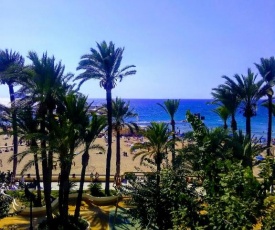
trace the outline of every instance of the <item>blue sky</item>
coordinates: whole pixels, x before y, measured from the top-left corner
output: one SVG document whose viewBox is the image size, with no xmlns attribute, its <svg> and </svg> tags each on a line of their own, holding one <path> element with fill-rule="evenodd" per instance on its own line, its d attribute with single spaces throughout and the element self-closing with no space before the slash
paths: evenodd
<svg viewBox="0 0 275 230">
<path fill-rule="evenodd" d="M 12 1 L 1 1 L 0 28 L 1 33 L 0 48 L 17 51 L 26 58 L 26 63 L 30 63 L 27 58 L 28 51 L 36 51 L 40 57 L 46 50 L 51 57 L 53 55 L 66 66 L 65 72 L 79 73 L 76 69 L 82 54 L 89 53 L 91 47 L 96 47 L 96 42 L 107 41 L 113 41 L 117 47 L 125 47 L 124 56 L 122 66 L 134 64 L 138 74 L 125 78 L 113 91 L 113 97 L 132 98 L 211 98 L 211 89 L 223 83 L 222 75 L 246 74 L 247 68 L 251 68 L 256 72 L 253 62 L 259 62 L 261 57 L 268 58 L 275 55 L 275 1 L 271 0 L 199 0 L 105 0 L 42 0 Z M 81 87 L 81 92 L 92 98 L 105 98 L 105 90 L 99 87 L 99 82 L 95 80 L 90 80 Z M 8 97 L 8 86 L 0 86 L 0 98 Z"/>
</svg>

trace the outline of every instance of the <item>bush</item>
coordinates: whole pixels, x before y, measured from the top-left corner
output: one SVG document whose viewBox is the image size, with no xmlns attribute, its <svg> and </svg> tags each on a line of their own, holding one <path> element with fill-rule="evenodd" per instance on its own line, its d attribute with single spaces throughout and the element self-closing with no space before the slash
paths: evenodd
<svg viewBox="0 0 275 230">
<path fill-rule="evenodd" d="M 10 205 L 12 201 L 12 198 L 9 196 L 5 196 L 7 195 L 0 194 L 0 217 L 2 217 L 7 216 L 7 215 L 9 211 Z"/>
<path fill-rule="evenodd" d="M 91 183 L 89 186 L 89 190 L 91 195 L 94 196 L 102 197 L 105 196 L 105 195 L 101 187 L 101 184 L 99 183 Z"/>
<path fill-rule="evenodd" d="M 44 220 L 39 224 L 38 229 L 41 230 L 62 230 L 66 229 L 75 230 L 83 230 L 87 229 L 88 225 L 87 221 L 84 220 L 79 218 L 78 220 L 75 220 L 73 216 L 69 216 L 68 220 L 67 221 L 66 226 L 62 226 L 61 223 L 60 217 L 58 216 L 56 216 L 53 220 L 50 226 L 48 226 L 47 221 L 48 220 Z"/>
<path fill-rule="evenodd" d="M 28 207 L 30 204 L 29 200 L 26 198 L 24 190 L 17 190 L 11 191 L 13 190 L 7 190 L 6 193 L 12 197 L 16 199 L 20 200 L 20 202 L 24 205 Z"/>
<path fill-rule="evenodd" d="M 136 181 L 137 177 L 134 173 L 129 173 L 131 172 L 125 174 L 125 179 L 129 180 Z"/>
</svg>

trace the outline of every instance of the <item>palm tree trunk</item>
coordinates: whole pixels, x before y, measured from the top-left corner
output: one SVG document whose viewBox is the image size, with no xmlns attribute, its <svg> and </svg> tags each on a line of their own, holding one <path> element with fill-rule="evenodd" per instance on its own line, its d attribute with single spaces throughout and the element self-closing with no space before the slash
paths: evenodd
<svg viewBox="0 0 275 230">
<path fill-rule="evenodd" d="M 60 180 L 59 193 L 60 200 L 59 201 L 59 207 L 60 217 L 62 224 L 63 228 L 67 226 L 69 212 L 68 214 L 69 193 L 70 189 L 70 182 L 69 177 L 71 170 L 72 163 L 74 154 L 74 145 L 70 146 L 69 155 L 66 150 L 65 152 L 60 154 L 61 170 Z"/>
<path fill-rule="evenodd" d="M 49 177 L 49 170 L 46 157 L 47 157 L 46 150 L 46 143 L 45 141 L 41 141 L 41 145 L 42 151 L 41 150 L 42 162 L 43 181 L 44 191 L 44 197 L 45 201 L 47 218 L 47 222 L 50 224 L 52 221 L 52 216 L 51 197 L 51 177 Z"/>
<path fill-rule="evenodd" d="M 246 134 L 250 140 L 251 138 L 251 117 L 249 116 L 247 117 L 246 118 Z"/>
<path fill-rule="evenodd" d="M 63 227 L 66 226 L 66 225 L 68 221 L 68 205 L 69 187 L 69 176 L 71 168 L 70 163 L 64 164 L 62 164 L 61 171 L 60 179 L 59 196 L 59 209 L 60 217 L 62 224 Z"/>
<path fill-rule="evenodd" d="M 156 202 L 157 216 L 157 220 L 156 218 L 157 225 L 160 230 L 163 230 L 162 221 L 161 207 L 160 190 L 160 179 L 161 163 L 161 158 L 160 153 L 157 153 L 156 157 L 157 171 L 157 195 Z"/>
<path fill-rule="evenodd" d="M 41 207 L 42 205 L 41 190 L 40 183 L 41 179 L 40 181 L 39 169 L 38 162 L 38 157 L 36 152 L 37 144 L 35 140 L 33 138 L 31 141 L 31 147 L 34 147 L 35 148 L 34 157 L 35 171 L 37 183 L 38 187 L 37 185 L 37 206 Z"/>
<path fill-rule="evenodd" d="M 224 122 L 224 129 L 227 130 L 228 126 L 226 120 Z"/>
<path fill-rule="evenodd" d="M 75 211 L 74 216 L 75 219 L 78 219 L 79 217 L 81 203 L 83 190 L 85 178 L 86 167 L 87 167 L 89 161 L 89 157 L 88 148 L 86 148 L 84 154 L 82 156 L 82 166 L 81 177 L 79 189 L 78 196 L 77 198 Z"/>
<path fill-rule="evenodd" d="M 231 123 L 231 127 L 233 132 L 235 132 L 237 129 L 237 123 L 235 118 L 235 114 L 232 114 L 231 117 L 232 118 Z"/>
<path fill-rule="evenodd" d="M 12 120 L 13 138 L 13 174 L 16 175 L 17 165 L 18 159 L 17 161 L 18 147 L 18 139 L 17 128 L 17 124 L 16 119 L 17 121 L 16 111 L 14 103 L 15 103 L 15 99 L 13 85 L 11 84 L 8 85 L 9 89 L 10 99 L 12 111 Z"/>
<path fill-rule="evenodd" d="M 120 175 L 120 167 L 121 161 L 120 146 L 120 131 L 121 130 L 117 129 L 116 138 L 116 176 L 119 177 Z"/>
<path fill-rule="evenodd" d="M 63 171 L 64 171 L 62 164 L 59 166 L 61 166 L 60 169 L 61 167 L 61 172 L 59 176 L 59 192 L 58 199 L 59 203 L 58 201 L 59 213 L 61 219 L 62 219 L 64 215 L 63 212 L 63 201 L 64 197 L 63 199 L 64 191 L 64 175 Z"/>
<path fill-rule="evenodd" d="M 174 170 L 175 164 L 175 157 L 176 159 L 175 154 L 175 138 L 176 140 L 175 131 L 175 123 L 174 119 L 171 120 L 172 132 L 173 143 L 172 148 L 172 165 Z"/>
<path fill-rule="evenodd" d="M 106 164 L 106 176 L 105 193 L 106 195 L 110 195 L 110 175 L 111 165 L 112 147 L 112 100 L 111 89 L 106 89 L 107 110 L 108 129 L 108 146 Z"/>
<path fill-rule="evenodd" d="M 45 140 L 41 140 L 41 148 L 42 164 L 43 180 L 44 192 L 44 196 L 46 208 L 47 221 L 49 225 L 52 223 L 53 216 L 52 216 L 51 197 L 51 177 L 48 176 L 50 176 L 47 158 L 46 146 L 46 142 Z M 42 115 L 41 118 L 40 129 L 42 134 L 44 134 L 46 133 L 45 129 L 45 115 Z"/>
<path fill-rule="evenodd" d="M 271 155 L 271 151 L 270 149 L 271 145 L 272 133 L 272 109 L 273 105 L 272 100 L 272 95 L 268 95 L 268 124 L 267 141 L 267 147 L 268 147 L 267 151 L 267 155 L 269 156 Z"/>
</svg>

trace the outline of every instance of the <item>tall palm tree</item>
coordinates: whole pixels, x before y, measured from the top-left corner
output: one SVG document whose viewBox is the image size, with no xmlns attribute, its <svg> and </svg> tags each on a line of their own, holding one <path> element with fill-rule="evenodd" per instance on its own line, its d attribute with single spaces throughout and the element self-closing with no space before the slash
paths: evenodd
<svg viewBox="0 0 275 230">
<path fill-rule="evenodd" d="M 271 88 L 274 86 L 275 82 L 275 61 L 274 57 L 270 57 L 269 59 L 265 58 L 261 58 L 260 60 L 260 64 L 255 64 L 261 76 L 264 80 L 266 83 L 266 95 L 268 99 L 268 123 L 267 142 L 267 146 L 270 147 L 271 146 L 272 132 L 272 109 L 273 105 L 272 100 L 274 93 L 273 89 Z M 270 148 L 267 149 L 267 154 L 269 155 L 271 154 L 270 149 Z"/>
<path fill-rule="evenodd" d="M 137 151 L 134 156 L 134 159 L 141 156 L 140 164 L 146 159 L 154 157 L 153 158 L 157 167 L 156 186 L 156 206 L 157 210 L 161 210 L 160 185 L 160 181 L 161 165 L 163 161 L 166 157 L 166 149 L 171 147 L 174 141 L 169 139 L 170 135 L 167 124 L 163 123 L 159 123 L 151 122 L 144 133 L 144 137 L 149 141 L 145 143 L 136 143 L 131 149 L 132 152 Z M 159 229 L 163 229 L 162 220 L 162 216 L 159 212 L 156 219 L 157 225 Z"/>
<path fill-rule="evenodd" d="M 218 107 L 213 110 L 223 121 L 224 125 L 223 126 L 226 131 L 227 127 L 228 129 L 227 120 L 230 115 L 230 113 L 228 109 L 223 105 L 222 105 Z"/>
<path fill-rule="evenodd" d="M 224 106 L 229 112 L 231 116 L 231 127 L 233 132 L 235 132 L 237 129 L 237 125 L 236 118 L 235 118 L 237 110 L 240 104 L 240 100 L 235 92 L 231 88 L 227 86 L 222 84 L 223 85 L 219 85 L 218 88 L 213 88 L 211 93 L 214 99 L 213 103 L 216 104 Z M 222 76 L 225 77 L 227 76 Z"/>
<path fill-rule="evenodd" d="M 24 93 L 25 97 L 25 103 L 32 103 L 37 112 L 37 117 L 40 121 L 39 126 L 39 132 L 42 137 L 40 142 L 42 165 L 43 179 L 45 203 L 46 205 L 47 220 L 49 224 L 52 222 L 51 191 L 51 183 L 53 163 L 53 151 L 48 148 L 54 140 L 52 133 L 53 129 L 52 125 L 55 118 L 54 112 L 57 106 L 64 97 L 66 93 L 70 88 L 67 83 L 72 76 L 71 74 L 64 75 L 64 71 L 65 67 L 60 62 L 56 63 L 54 57 L 48 57 L 47 53 L 44 53 L 40 59 L 37 54 L 37 53 L 30 51 L 28 57 L 33 63 L 25 69 L 25 72 L 28 77 L 24 82 L 20 92 Z"/>
<path fill-rule="evenodd" d="M 248 69 L 247 76 L 235 74 L 234 77 L 235 81 L 230 78 L 226 76 L 222 77 L 226 80 L 225 85 L 225 86 L 232 90 L 240 98 L 241 102 L 241 110 L 243 111 L 243 115 L 246 119 L 246 136 L 247 134 L 250 140 L 251 134 L 251 118 L 256 115 L 257 108 L 257 104 L 259 100 L 263 96 L 265 92 L 265 88 L 263 87 L 262 86 L 264 82 L 263 80 L 260 80 L 256 82 L 257 76 L 257 75 L 252 72 L 251 69 Z"/>
<path fill-rule="evenodd" d="M 38 125 L 39 123 L 35 114 L 31 106 L 27 105 L 23 108 L 19 108 L 18 115 L 17 113 L 18 122 L 17 120 L 18 128 L 18 133 L 21 137 L 30 142 L 29 149 L 18 154 L 19 159 L 19 163 L 26 155 L 30 154 L 33 154 L 33 161 L 30 161 L 26 166 L 25 164 L 24 171 L 25 171 L 34 164 L 35 168 L 35 172 L 37 184 L 40 185 L 40 181 L 41 181 L 40 177 L 39 168 L 39 150 L 37 142 L 38 138 Z M 36 205 L 38 206 L 42 206 L 41 186 L 38 186 L 37 191 L 37 200 Z"/>
<path fill-rule="evenodd" d="M 173 100 L 169 99 L 165 101 L 164 100 L 164 105 L 158 103 L 166 112 L 170 117 L 171 118 L 172 136 L 173 141 L 172 150 L 172 164 L 174 168 L 175 162 L 175 143 L 176 139 L 175 132 L 175 122 L 174 118 L 175 114 L 177 111 L 179 106 L 180 100 Z"/>
<path fill-rule="evenodd" d="M 121 64 L 124 48 L 115 48 L 115 44 L 111 41 L 108 45 L 104 40 L 101 44 L 97 43 L 98 50 L 91 48 L 91 54 L 87 54 L 82 56 L 77 69 L 80 70 L 84 70 L 84 72 L 78 75 L 74 80 L 80 80 L 79 87 L 88 80 L 92 79 L 96 79 L 100 81 L 100 87 L 104 88 L 106 92 L 108 126 L 108 146 L 106 164 L 106 176 L 105 193 L 108 194 L 110 193 L 109 189 L 110 175 L 111 160 L 112 152 L 111 146 L 112 142 L 112 90 L 116 85 L 118 80 L 121 81 L 124 77 L 135 74 L 137 70 L 131 70 L 136 66 L 132 65 L 119 69 Z"/>
<path fill-rule="evenodd" d="M 13 146 L 14 144 L 13 153 L 13 171 L 14 175 L 16 174 L 17 164 L 18 142 L 17 131 L 16 116 L 15 101 L 15 97 L 14 86 L 18 84 L 22 70 L 24 66 L 24 59 L 18 52 L 14 52 L 11 50 L 5 49 L 7 50 L 0 50 L 0 83 L 3 84 L 8 84 L 11 105 L 12 111 L 12 118 L 13 140 Z"/>
<path fill-rule="evenodd" d="M 94 141 L 101 131 L 105 128 L 107 124 L 106 117 L 104 116 L 99 116 L 95 114 L 92 114 L 92 118 L 89 124 L 84 130 L 84 142 L 85 146 L 83 155 L 82 156 L 82 164 L 81 177 L 76 206 L 74 216 L 77 219 L 79 216 L 80 209 L 82 197 L 84 183 L 85 177 L 86 168 L 88 164 L 89 160 L 89 150 L 91 147 L 96 148 L 100 148 L 100 146 L 91 146 Z"/>
<path fill-rule="evenodd" d="M 67 226 L 66 225 L 68 218 L 68 199 L 70 187 L 69 178 L 71 167 L 75 153 L 76 148 L 83 142 L 83 136 L 85 128 L 89 125 L 89 106 L 87 103 L 87 97 L 82 95 L 71 92 L 65 96 L 64 101 L 57 106 L 56 113 L 56 118 L 53 127 L 52 133 L 54 140 L 49 146 L 58 154 L 58 158 L 60 163 L 60 176 L 59 199 L 59 207 L 60 219 L 62 220 L 63 226 Z"/>
<path fill-rule="evenodd" d="M 130 107 L 130 102 L 123 101 L 122 99 L 118 98 L 114 99 L 116 100 L 112 100 L 112 111 L 113 123 L 113 127 L 116 133 L 116 176 L 119 177 L 120 175 L 120 165 L 121 161 L 120 154 L 120 142 L 121 130 L 125 127 L 127 127 L 133 134 L 134 130 L 138 131 L 138 125 L 134 122 L 128 120 L 135 117 L 137 117 L 137 115 L 132 108 L 131 110 Z"/>
</svg>

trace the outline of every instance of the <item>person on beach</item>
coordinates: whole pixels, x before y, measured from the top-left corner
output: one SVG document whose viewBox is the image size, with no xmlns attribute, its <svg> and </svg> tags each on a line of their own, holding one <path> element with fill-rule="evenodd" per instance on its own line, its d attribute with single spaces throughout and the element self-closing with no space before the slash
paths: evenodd
<svg viewBox="0 0 275 230">
<path fill-rule="evenodd" d="M 94 181 L 96 181 L 97 183 L 99 176 L 98 172 L 95 173 L 95 177 Z"/>
</svg>

